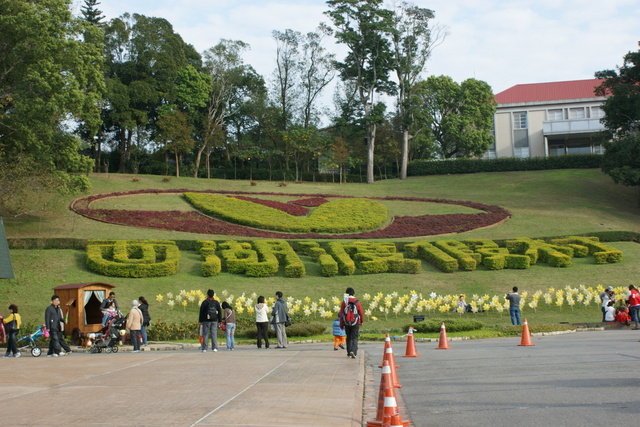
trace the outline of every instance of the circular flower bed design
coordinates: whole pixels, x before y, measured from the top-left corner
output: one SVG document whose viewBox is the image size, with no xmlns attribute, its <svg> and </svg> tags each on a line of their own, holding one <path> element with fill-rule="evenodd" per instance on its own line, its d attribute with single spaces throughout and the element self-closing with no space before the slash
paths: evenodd
<svg viewBox="0 0 640 427">
<path fill-rule="evenodd" d="M 147 189 L 87 196 L 75 200 L 70 207 L 75 212 L 88 218 L 112 224 L 205 234 L 288 239 L 374 239 L 420 237 L 459 233 L 500 224 L 510 218 L 511 214 L 499 206 L 463 201 L 440 199 L 405 197 L 369 197 L 365 199 L 353 197 L 326 194 L 264 193 L 219 191 L 165 190 Z M 188 198 L 187 193 L 203 201 L 208 196 L 229 196 L 248 204 L 243 206 L 244 221 L 235 221 L 227 215 L 198 206 L 199 211 L 157 211 L 110 209 L 92 209 L 91 204 L 99 200 L 115 197 L 160 194 L 181 194 Z M 303 224 L 310 224 L 304 219 L 315 216 L 328 223 L 332 221 L 317 213 L 308 208 L 319 209 L 326 205 L 330 207 L 332 201 L 343 201 L 336 204 L 341 208 L 339 216 L 332 218 L 335 223 L 346 222 L 346 215 L 355 220 L 356 225 L 340 228 L 319 228 L 300 226 L 295 233 L 289 228 L 266 229 L 259 221 L 266 211 L 257 208 L 252 218 L 246 211 L 251 204 L 277 210 L 279 215 L 299 220 Z M 395 216 L 390 220 L 380 221 L 381 211 L 376 200 L 437 203 L 458 205 L 480 211 L 476 213 L 466 213 L 408 216 Z M 260 196 L 301 197 L 286 203 L 256 197 Z M 327 208 L 324 212 L 333 212 Z M 332 230 L 320 232 L 314 230 Z"/>
</svg>

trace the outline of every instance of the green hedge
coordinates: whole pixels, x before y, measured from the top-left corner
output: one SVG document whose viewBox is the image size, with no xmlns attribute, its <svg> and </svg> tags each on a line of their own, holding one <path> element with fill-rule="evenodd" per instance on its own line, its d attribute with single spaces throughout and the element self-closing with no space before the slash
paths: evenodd
<svg viewBox="0 0 640 427">
<path fill-rule="evenodd" d="M 339 233 L 354 232 L 375 229 L 383 225 L 387 221 L 388 213 L 386 206 L 376 201 L 363 198 L 346 198 L 333 200 L 314 209 L 309 217 L 296 217 L 277 209 L 240 199 L 212 194 L 187 192 L 183 195 L 193 206 L 211 216 L 237 224 L 269 230 L 289 232 L 304 232 Z"/>
<path fill-rule="evenodd" d="M 410 161 L 406 172 L 408 176 L 460 174 L 486 172 L 495 172 L 541 170 L 559 169 L 594 168 L 600 168 L 602 156 L 597 154 L 578 154 L 562 156 L 519 158 L 475 159 L 420 160 Z"/>
<path fill-rule="evenodd" d="M 86 249 L 87 255 L 86 264 L 89 269 L 99 274 L 112 277 L 126 277 L 135 278 L 168 276 L 176 273 L 179 265 L 180 253 L 178 248 L 173 241 L 152 240 L 89 240 Z"/>
<path fill-rule="evenodd" d="M 476 320 L 458 319 L 451 319 L 445 321 L 429 320 L 407 324 L 404 328 L 405 330 L 410 327 L 421 333 L 429 333 L 440 332 L 441 326 L 444 321 L 445 324 L 445 328 L 447 332 L 459 332 L 477 330 L 482 329 L 485 325 L 481 322 Z"/>
</svg>

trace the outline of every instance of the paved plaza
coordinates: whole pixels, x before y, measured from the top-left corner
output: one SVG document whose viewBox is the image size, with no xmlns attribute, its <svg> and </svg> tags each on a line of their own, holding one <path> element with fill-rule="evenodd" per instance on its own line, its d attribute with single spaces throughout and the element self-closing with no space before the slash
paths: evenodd
<svg viewBox="0 0 640 427">
<path fill-rule="evenodd" d="M 333 352 L 330 344 L 294 344 L 285 349 L 257 349 L 252 346 L 238 346 L 234 352 L 201 353 L 195 348 L 171 348 L 164 345 L 151 346 L 136 354 L 123 350 L 116 354 L 77 353 L 59 358 L 32 357 L 25 352 L 21 359 L 0 359 L 0 410 L 3 426 L 284 426 L 359 427 L 374 419 L 384 343 L 362 343 L 357 360 L 348 359 L 343 351 Z M 393 342 L 401 388 L 396 389 L 401 415 L 415 426 L 582 426 L 634 425 L 640 415 L 640 331 L 612 330 L 533 337 L 534 347 L 520 347 L 520 338 L 450 341 L 451 350 L 436 350 L 436 342 L 416 342 L 419 358 L 404 358 L 406 342 Z"/>
</svg>

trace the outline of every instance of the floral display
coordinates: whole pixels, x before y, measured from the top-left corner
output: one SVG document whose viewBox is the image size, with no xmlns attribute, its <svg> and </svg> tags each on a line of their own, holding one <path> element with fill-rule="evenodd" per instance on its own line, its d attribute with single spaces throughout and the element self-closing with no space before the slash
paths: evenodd
<svg viewBox="0 0 640 427">
<path fill-rule="evenodd" d="M 397 216 L 386 226 L 380 229 L 356 233 L 335 234 L 278 232 L 260 229 L 234 224 L 207 216 L 196 211 L 158 211 L 99 209 L 91 209 L 90 205 L 95 201 L 112 197 L 129 196 L 139 194 L 182 194 L 190 190 L 136 190 L 127 192 L 118 192 L 87 196 L 75 200 L 71 205 L 71 209 L 88 218 L 114 224 L 205 234 L 288 239 L 374 239 L 415 237 L 459 233 L 498 224 L 510 218 L 510 213 L 501 207 L 466 201 L 456 201 L 440 199 L 401 197 L 368 197 L 373 200 L 405 201 L 455 204 L 478 210 L 478 213 L 435 215 Z M 202 193 L 233 195 L 235 198 L 239 195 L 251 196 L 262 195 L 295 197 L 310 196 L 306 194 L 231 192 L 230 192 L 210 190 Z M 314 195 L 313 199 L 346 198 L 343 196 L 322 194 Z"/>
</svg>

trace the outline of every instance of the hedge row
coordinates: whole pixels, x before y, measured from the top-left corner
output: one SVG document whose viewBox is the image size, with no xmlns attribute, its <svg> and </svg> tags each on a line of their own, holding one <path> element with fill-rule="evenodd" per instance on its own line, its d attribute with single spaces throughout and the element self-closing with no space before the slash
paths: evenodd
<svg viewBox="0 0 640 427">
<path fill-rule="evenodd" d="M 302 233 L 311 232 L 342 233 L 360 231 L 378 228 L 386 222 L 388 214 L 386 206 L 373 200 L 361 198 L 347 198 L 334 200 L 321 205 L 314 210 L 309 217 L 295 217 L 277 209 L 237 198 L 212 194 L 187 192 L 183 195 L 193 206 L 210 216 L 237 224 L 269 230 Z"/>
<path fill-rule="evenodd" d="M 572 155 L 545 157 L 519 158 L 475 159 L 418 160 L 409 162 L 407 172 L 408 176 L 459 174 L 487 172 L 523 171 L 534 170 L 567 169 L 584 168 L 600 168 L 602 156 L 597 154 L 577 154 Z"/>
<path fill-rule="evenodd" d="M 499 247 L 497 243 L 488 239 L 480 239 L 459 241 L 451 240 L 441 240 L 434 242 L 421 241 L 405 245 L 403 250 L 411 257 L 423 259 L 444 272 L 453 272 L 459 269 L 467 271 L 475 270 L 480 263 L 490 270 L 513 269 L 525 269 L 538 262 L 542 262 L 557 267 L 566 267 L 570 265 L 572 257 L 584 257 L 590 254 L 594 256 L 595 262 L 599 264 L 620 262 L 622 258 L 622 252 L 599 241 L 597 237 L 570 236 L 562 239 L 553 239 L 548 243 L 543 240 L 538 240 L 527 238 L 522 238 L 504 241 L 505 247 Z"/>
<path fill-rule="evenodd" d="M 180 253 L 174 241 L 150 240 L 141 241 L 133 240 L 89 240 L 86 248 L 87 254 L 86 264 L 89 269 L 95 272 L 106 276 L 139 278 L 144 277 L 157 277 L 171 275 L 176 273 L 179 265 Z"/>
</svg>

